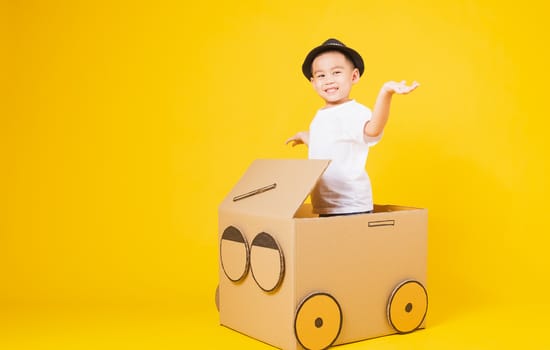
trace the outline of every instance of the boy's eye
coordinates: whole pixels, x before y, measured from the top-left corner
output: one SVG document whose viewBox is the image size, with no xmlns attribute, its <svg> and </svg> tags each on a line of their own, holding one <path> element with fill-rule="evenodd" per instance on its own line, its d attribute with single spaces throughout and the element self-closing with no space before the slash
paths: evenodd
<svg viewBox="0 0 550 350">
<path fill-rule="evenodd" d="M 334 71 L 333 75 L 334 73 L 334 75 L 338 75 L 342 73 L 342 71 Z"/>
</svg>

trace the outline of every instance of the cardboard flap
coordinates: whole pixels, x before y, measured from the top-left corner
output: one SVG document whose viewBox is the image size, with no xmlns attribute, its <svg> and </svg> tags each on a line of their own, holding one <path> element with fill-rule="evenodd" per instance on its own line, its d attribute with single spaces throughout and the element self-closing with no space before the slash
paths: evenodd
<svg viewBox="0 0 550 350">
<path fill-rule="evenodd" d="M 254 161 L 224 200 L 220 206 L 220 210 L 234 211 L 254 215 L 292 218 L 315 185 L 318 179 L 328 166 L 330 160 L 261 159 Z"/>
</svg>

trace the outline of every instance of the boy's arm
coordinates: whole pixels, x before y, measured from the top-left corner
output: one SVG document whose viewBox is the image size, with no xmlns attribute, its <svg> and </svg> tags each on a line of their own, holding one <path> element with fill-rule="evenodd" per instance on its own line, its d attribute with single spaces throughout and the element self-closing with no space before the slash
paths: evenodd
<svg viewBox="0 0 550 350">
<path fill-rule="evenodd" d="M 291 143 L 293 147 L 297 145 L 302 144 L 308 145 L 309 143 L 309 131 L 301 131 L 303 132 L 299 132 L 295 135 L 288 139 L 287 138 L 286 144 L 287 144 Z"/>
<path fill-rule="evenodd" d="M 409 86 L 406 85 L 405 81 L 397 82 L 391 81 L 384 84 L 380 91 L 374 106 L 373 114 L 371 120 L 366 123 L 364 129 L 364 133 L 365 137 L 376 137 L 381 134 L 388 120 L 391 102 L 392 97 L 394 93 L 401 94 L 407 94 L 416 89 L 420 85 L 415 81 Z"/>
</svg>

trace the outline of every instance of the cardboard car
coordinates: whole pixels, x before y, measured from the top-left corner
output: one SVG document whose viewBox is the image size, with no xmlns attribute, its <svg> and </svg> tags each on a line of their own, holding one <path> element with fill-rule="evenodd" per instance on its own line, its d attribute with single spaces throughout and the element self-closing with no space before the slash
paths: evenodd
<svg viewBox="0 0 550 350">
<path fill-rule="evenodd" d="M 427 271 L 427 209 L 390 205 L 375 205 L 375 213 L 321 218 L 312 213 L 311 204 L 304 202 L 329 163 L 328 160 L 261 159 L 253 162 L 248 169 L 219 206 L 219 283 L 217 296 L 220 324 L 276 347 L 284 349 L 323 349 L 332 346 L 397 333 L 407 333 L 424 327 L 428 304 L 426 285 Z"/>
</svg>

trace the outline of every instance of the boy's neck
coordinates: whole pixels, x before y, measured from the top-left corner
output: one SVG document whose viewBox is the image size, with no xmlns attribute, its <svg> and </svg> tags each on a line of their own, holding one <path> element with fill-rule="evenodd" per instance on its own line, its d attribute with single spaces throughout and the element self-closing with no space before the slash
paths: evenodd
<svg viewBox="0 0 550 350">
<path fill-rule="evenodd" d="M 348 98 L 341 100 L 337 102 L 326 102 L 325 106 L 321 109 L 328 109 L 334 107 L 339 106 L 348 102 L 354 100 L 348 97 Z"/>
</svg>

